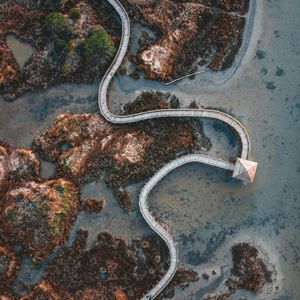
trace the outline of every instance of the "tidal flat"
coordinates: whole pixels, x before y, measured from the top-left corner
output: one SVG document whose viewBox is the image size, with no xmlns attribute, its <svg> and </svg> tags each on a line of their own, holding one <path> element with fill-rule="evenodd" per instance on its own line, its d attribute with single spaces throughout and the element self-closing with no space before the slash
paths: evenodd
<svg viewBox="0 0 300 300">
<path fill-rule="evenodd" d="M 187 107 L 193 100 L 199 106 L 225 109 L 244 123 L 250 133 L 252 144 L 252 158 L 259 163 L 255 184 L 244 185 L 232 179 L 228 173 L 204 165 L 192 164 L 176 169 L 156 187 L 149 200 L 150 205 L 161 221 L 169 226 L 177 241 L 181 267 L 190 267 L 199 272 L 201 278 L 184 289 L 177 289 L 172 299 L 198 300 L 208 293 L 216 293 L 222 290 L 231 267 L 230 247 L 237 242 L 247 242 L 254 245 L 260 250 L 274 274 L 274 281 L 260 294 L 242 291 L 227 299 L 274 299 L 279 300 L 300 298 L 299 278 L 300 272 L 299 260 L 300 246 L 299 232 L 300 224 L 300 191 L 299 178 L 300 174 L 299 141 L 300 92 L 299 81 L 300 55 L 300 43 L 299 22 L 300 6 L 297 0 L 274 1 L 258 1 L 253 21 L 253 30 L 245 53 L 238 67 L 229 79 L 219 84 L 210 80 L 208 74 L 199 75 L 167 86 L 162 83 L 145 80 L 136 80 L 119 74 L 113 83 L 110 95 L 111 107 L 116 111 L 130 99 L 134 99 L 143 90 L 158 90 L 175 94 L 180 100 L 180 106 Z M 29 146 L 36 135 L 42 130 L 50 126 L 59 113 L 93 113 L 98 111 L 97 96 L 97 84 L 59 84 L 48 89 L 23 94 L 15 102 L 6 102 L 1 95 L 0 126 L 0 137 L 12 145 L 20 147 Z M 100 214 L 80 213 L 70 234 L 69 245 L 74 242 L 76 229 L 88 229 L 89 235 L 87 244 L 89 248 L 99 233 L 107 231 L 129 241 L 134 238 L 152 233 L 138 212 L 137 195 L 143 183 L 131 185 L 127 188 L 133 195 L 135 211 L 129 216 L 122 211 L 113 195 L 102 179 L 83 185 L 81 199 L 105 197 L 106 205 Z M 212 140 L 212 147 L 208 153 L 220 157 L 234 156 L 237 150 L 234 138 L 227 130 L 210 120 L 203 120 L 204 132 Z M 19 284 L 32 283 L 36 269 L 27 267 L 25 261 Z M 46 175 L 51 173 L 52 164 L 44 165 Z M 203 273 L 209 273 L 209 280 L 201 277 Z M 136 43 L 134 35 L 132 43 Z"/>
</svg>

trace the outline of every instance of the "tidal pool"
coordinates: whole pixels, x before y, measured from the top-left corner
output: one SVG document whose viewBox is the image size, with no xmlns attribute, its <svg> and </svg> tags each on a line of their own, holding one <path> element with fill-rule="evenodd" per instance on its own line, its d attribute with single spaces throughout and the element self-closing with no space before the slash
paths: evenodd
<svg viewBox="0 0 300 300">
<path fill-rule="evenodd" d="M 30 44 L 23 41 L 17 38 L 18 37 L 14 34 L 7 34 L 6 37 L 6 41 L 7 45 L 10 49 L 12 52 L 14 57 L 20 68 L 21 69 L 23 68 L 25 64 L 30 58 L 33 54 L 34 53 L 34 49 Z"/>
</svg>

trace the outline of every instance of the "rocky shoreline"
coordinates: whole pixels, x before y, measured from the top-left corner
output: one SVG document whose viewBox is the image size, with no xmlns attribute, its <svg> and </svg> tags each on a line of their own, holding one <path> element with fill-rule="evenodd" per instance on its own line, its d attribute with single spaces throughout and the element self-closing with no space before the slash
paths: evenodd
<svg viewBox="0 0 300 300">
<path fill-rule="evenodd" d="M 82 205 L 79 200 L 80 189 L 77 183 L 72 182 L 68 179 L 56 176 L 52 179 L 46 180 L 39 177 L 40 167 L 39 157 L 30 149 L 13 148 L 2 142 L 1 146 L 0 165 L 1 194 L 0 201 L 0 279 L 0 299 L 39 299 L 43 297 L 54 299 L 135 299 L 137 294 L 141 296 L 147 292 L 163 274 L 167 268 L 168 262 L 167 248 L 163 242 L 155 237 L 146 237 L 139 240 L 135 240 L 129 245 L 123 240 L 108 233 L 100 233 L 90 251 L 85 250 L 88 232 L 79 231 L 75 242 L 63 251 L 61 247 L 67 240 L 80 208 L 89 213 L 100 213 L 104 205 L 104 200 L 87 199 Z M 20 263 L 23 258 L 28 257 L 38 266 L 42 263 L 56 250 L 60 251 L 59 255 L 49 263 L 40 282 L 34 286 L 26 288 L 27 294 L 19 296 L 14 293 L 13 284 L 20 269 Z M 172 284 L 173 288 L 191 280 L 197 280 L 196 276 L 192 270 L 183 271 L 182 275 Z"/>
<path fill-rule="evenodd" d="M 105 232 L 100 233 L 89 249 L 87 249 L 88 231 L 78 230 L 75 242 L 70 246 L 62 248 L 67 240 L 80 210 L 98 214 L 104 209 L 105 200 L 87 199 L 83 204 L 79 199 L 80 189 L 83 184 L 105 176 L 106 183 L 112 189 L 122 208 L 129 213 L 133 211 L 132 197 L 125 188 L 128 184 L 146 179 L 169 160 L 194 151 L 207 151 L 211 146 L 210 140 L 204 135 L 201 122 L 188 119 L 176 120 L 171 119 L 142 122 L 134 125 L 114 126 L 97 114 L 84 114 L 70 115 L 64 114 L 57 117 L 53 124 L 38 135 L 34 141 L 32 148 L 14 148 L 1 141 L 0 149 L 0 298 L 5 300 L 70 299 L 114 299 L 118 300 L 137 299 L 149 291 L 167 270 L 168 262 L 167 246 L 156 236 L 148 236 L 128 242 L 121 238 Z M 44 45 L 41 39 L 41 46 L 34 44 L 37 52 L 21 72 L 9 49 L 0 40 L 0 45 L 5 64 L 0 66 L 5 78 L 0 78 L 0 87 L 11 100 L 25 91 L 65 81 L 90 81 L 102 74 L 106 67 L 99 68 L 88 74 L 82 69 L 71 69 L 77 61 L 73 51 L 69 56 L 71 73 L 61 75 L 62 70 L 55 65 L 50 79 L 46 64 L 44 69 L 39 69 L 46 58 L 42 52 Z M 177 44 L 171 49 L 179 55 L 167 59 L 161 73 L 144 65 L 145 51 L 151 51 L 158 45 L 144 44 L 135 60 L 150 78 L 165 80 L 173 78 L 194 70 L 195 57 L 208 55 L 210 60 L 208 66 L 213 70 L 221 70 L 228 67 L 240 45 L 242 30 L 230 36 L 225 36 L 225 44 L 219 45 L 218 52 L 224 55 L 206 54 L 207 49 L 201 48 L 199 41 L 204 33 L 188 28 L 195 37 L 187 40 L 181 39 L 190 48 L 182 52 L 182 45 Z M 206 296 L 208 300 L 226 299 L 240 289 L 260 293 L 266 284 L 272 282 L 272 274 L 254 246 L 247 244 L 237 244 L 231 248 L 233 263 L 231 277 L 226 280 L 227 292 Z M 78 18 L 78 10 L 90 18 L 88 22 L 77 31 L 80 22 L 70 21 L 78 35 L 94 35 L 87 32 L 96 24 L 103 22 L 103 26 L 116 44 L 119 29 L 111 16 L 94 1 L 81 2 L 69 1 L 70 5 L 58 9 L 54 1 L 42 8 L 31 2 L 18 1 L 18 6 L 12 1 L 8 1 L 5 13 L 22 12 L 25 18 L 41 19 L 57 10 L 66 18 Z M 211 0 L 195 1 L 175 1 L 174 7 L 169 1 L 161 1 L 161 7 L 157 7 L 158 1 L 148 1 L 156 13 L 166 8 L 176 14 L 178 9 L 185 11 L 192 7 L 211 26 L 222 27 L 225 22 L 228 26 L 219 30 L 217 36 L 224 36 L 224 32 L 228 32 L 244 25 L 243 17 L 234 17 L 229 13 L 246 14 L 248 7 L 247 1 L 222 1 L 217 4 Z M 29 258 L 38 266 L 55 251 L 60 253 L 48 264 L 40 281 L 32 286 L 27 286 L 24 295 L 16 295 L 13 285 L 20 271 L 22 258 Z M 144 92 L 135 101 L 124 106 L 122 114 L 129 114 L 156 109 L 178 108 L 179 100 L 161 93 Z M 172 298 L 177 287 L 183 288 L 199 279 L 197 272 L 190 269 L 178 269 L 174 278 L 158 298 Z M 45 180 L 40 177 L 40 157 L 56 162 L 56 172 L 52 179 Z M 29 31 L 39 28 L 40 23 L 30 29 L 22 28 L 15 32 L 19 38 L 31 33 L 36 43 L 42 33 Z M 216 42 L 206 28 L 205 39 L 212 48 Z M 187 17 L 200 27 L 198 17 L 182 15 L 183 27 Z M 146 22 L 142 9 L 137 15 L 140 22 Z M 37 67 L 41 81 L 31 76 Z M 161 37 L 154 42 L 162 46 L 165 40 Z M 146 25 L 156 29 L 151 19 Z M 138 1 L 125 1 L 135 5 Z M 198 108 L 192 102 L 190 108 Z M 29 35 L 23 40 L 30 41 Z M 224 52 L 232 53 L 225 57 Z M 102 14 L 102 20 L 96 19 Z M 176 15 L 175 23 L 179 21 Z"/>
<path fill-rule="evenodd" d="M 234 0 L 228 1 L 171 1 L 167 0 L 161 1 L 150 1 L 124 0 L 123 3 L 129 13 L 130 18 L 134 23 L 143 24 L 155 33 L 155 38 L 151 37 L 145 32 L 139 42 L 140 46 L 136 55 L 131 55 L 130 59 L 134 62 L 137 67 L 133 73 L 133 77 L 139 78 L 143 69 L 146 78 L 165 81 L 170 81 L 195 72 L 198 66 L 206 66 L 209 70 L 216 71 L 221 71 L 230 67 L 233 63 L 242 43 L 243 35 L 245 24 L 245 17 L 249 9 L 250 0 L 238 1 Z"/>
<path fill-rule="evenodd" d="M 22 255 L 29 255 L 36 264 L 40 263 L 63 244 L 67 239 L 71 228 L 75 220 L 79 205 L 79 189 L 72 183 L 62 178 L 59 178 L 47 181 L 39 177 L 40 167 L 40 162 L 37 156 L 29 149 L 20 149 L 12 148 L 2 142 L 0 158 L 0 179 L 1 183 L 0 206 L 0 227 L 3 235 L 10 244 L 17 243 L 22 247 Z"/>
<path fill-rule="evenodd" d="M 101 176 L 105 177 L 106 184 L 115 190 L 131 183 L 138 182 L 154 174 L 163 164 L 184 154 L 200 151 L 208 151 L 211 146 L 210 140 L 204 135 L 201 121 L 187 119 L 175 120 L 171 118 L 152 121 L 147 121 L 126 125 L 113 125 L 97 114 L 64 115 L 57 116 L 53 124 L 38 135 L 33 142 L 33 149 L 44 159 L 55 161 L 57 166 L 57 174 L 81 184 L 97 179 Z M 124 107 L 123 114 L 129 114 L 151 109 L 170 108 L 180 105 L 178 99 L 160 93 L 146 92 Z"/>
<path fill-rule="evenodd" d="M 194 128 L 190 120 L 175 121 L 171 119 L 154 122 L 145 122 L 128 126 L 117 126 L 107 122 L 99 114 L 64 115 L 57 116 L 53 124 L 38 135 L 33 142 L 33 148 L 13 148 L 1 141 L 0 171 L 1 191 L 0 207 L 1 219 L 0 227 L 3 244 L 4 261 L 11 259 L 12 270 L 17 273 L 19 262 L 23 257 L 29 257 L 38 266 L 55 251 L 59 251 L 68 238 L 72 227 L 80 210 L 90 213 L 101 213 L 105 202 L 88 199 L 82 204 L 79 199 L 80 190 L 83 183 L 92 181 L 105 174 L 107 186 L 111 187 L 124 210 L 131 213 L 133 206 L 131 196 L 124 188 L 127 184 L 143 180 L 150 176 L 165 162 L 185 153 L 197 150 L 203 139 L 207 139 L 203 133 L 201 121 Z M 68 265 L 67 261 L 71 256 L 74 261 L 70 266 L 86 263 L 87 256 L 95 270 L 102 264 L 94 259 L 104 260 L 104 255 L 93 255 L 99 251 L 97 241 L 90 252 L 86 252 L 78 243 L 83 234 L 86 240 L 87 233 L 79 233 L 76 242 L 50 263 L 41 281 L 36 286 L 29 288 L 27 295 L 19 299 L 35 299 L 42 295 L 59 299 L 82 299 L 86 297 L 98 300 L 101 294 L 104 299 L 135 299 L 136 295 L 143 295 L 153 286 L 167 268 L 167 249 L 163 242 L 153 237 L 135 241 L 129 246 L 121 239 L 105 233 L 99 235 L 98 240 L 102 240 L 103 253 L 107 253 L 107 260 L 116 268 L 118 264 L 121 271 L 112 276 L 111 282 L 101 281 L 92 287 L 87 283 L 80 289 L 75 291 L 65 285 L 75 275 L 71 269 L 66 271 L 64 280 L 57 282 L 60 277 L 57 273 Z M 165 94 L 145 94 L 124 108 L 124 113 L 130 113 L 154 106 L 160 108 L 178 105 L 178 100 L 173 97 L 171 102 Z M 197 280 L 196 272 L 190 270 L 181 270 L 168 289 L 169 293 L 178 285 L 184 286 L 191 281 Z M 56 174 L 50 179 L 45 180 L 40 177 L 40 157 L 56 162 Z M 127 267 L 123 262 L 132 260 L 148 280 L 139 281 L 140 273 L 131 278 L 132 272 L 126 273 Z M 15 275 L 5 275 L 2 295 L 14 295 L 10 287 Z M 114 256 L 110 247 L 115 247 L 122 244 L 116 263 L 111 262 Z M 138 256 L 141 250 L 135 248 L 141 246 L 147 258 L 144 262 Z M 18 250 L 9 250 L 11 245 L 18 245 Z M 132 295 L 127 287 L 129 282 L 132 286 Z M 150 98 L 154 100 L 145 101 Z"/>
<path fill-rule="evenodd" d="M 120 27 L 114 18 L 111 10 L 107 2 L 73 0 L 68 2 L 58 1 L 43 3 L 38 3 L 34 1 L 17 1 L 11 0 L 5 2 L 0 8 L 0 53 L 2 58 L 0 64 L 0 91 L 7 100 L 14 100 L 19 95 L 27 91 L 43 88 L 64 82 L 93 82 L 104 74 L 114 56 L 119 41 Z M 34 53 L 21 70 L 6 42 L 6 35 L 12 33 L 22 41 L 30 44 L 34 49 Z"/>
</svg>

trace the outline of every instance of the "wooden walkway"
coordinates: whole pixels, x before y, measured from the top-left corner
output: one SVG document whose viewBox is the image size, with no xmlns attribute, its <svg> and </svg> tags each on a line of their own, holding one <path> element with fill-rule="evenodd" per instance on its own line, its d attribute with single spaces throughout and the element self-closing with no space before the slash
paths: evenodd
<svg viewBox="0 0 300 300">
<path fill-rule="evenodd" d="M 144 112 L 126 116 L 115 115 L 109 111 L 107 100 L 107 94 L 110 83 L 121 64 L 127 51 L 130 37 L 130 21 L 126 11 L 118 0 L 108 0 L 120 16 L 122 24 L 122 35 L 119 48 L 113 62 L 106 72 L 99 86 L 98 97 L 99 108 L 102 114 L 107 121 L 117 124 L 124 124 L 147 120 L 156 118 L 175 117 L 211 118 L 222 121 L 230 126 L 238 134 L 241 144 L 241 159 L 248 160 L 250 153 L 250 140 L 246 128 L 237 120 L 228 114 L 217 110 L 207 109 L 166 109 Z M 141 299 L 153 299 L 163 290 L 173 277 L 177 269 L 178 259 L 175 240 L 165 226 L 160 225 L 156 219 L 152 215 L 148 207 L 147 201 L 150 192 L 159 181 L 171 171 L 185 164 L 193 162 L 197 162 L 206 164 L 231 171 L 235 170 L 235 164 L 224 160 L 200 154 L 194 154 L 181 157 L 167 164 L 154 175 L 144 186 L 139 196 L 139 203 L 141 212 L 145 220 L 149 225 L 166 243 L 168 247 L 170 255 L 170 263 L 168 271 L 156 285 Z"/>
</svg>

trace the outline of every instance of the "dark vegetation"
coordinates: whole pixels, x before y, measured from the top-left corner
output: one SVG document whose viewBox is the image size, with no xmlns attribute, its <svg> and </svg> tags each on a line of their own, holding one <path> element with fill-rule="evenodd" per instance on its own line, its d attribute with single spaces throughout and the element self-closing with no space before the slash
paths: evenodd
<svg viewBox="0 0 300 300">
<path fill-rule="evenodd" d="M 13 0 L 4 3 L 0 8 L 0 15 L 4 16 L 0 20 L 0 54 L 1 58 L 0 65 L 0 92 L 5 95 L 7 99 L 14 99 L 20 94 L 26 91 L 48 86 L 60 82 L 92 82 L 102 76 L 114 57 L 119 39 L 120 27 L 113 16 L 112 11 L 104 1 L 95 1 L 91 0 L 81 1 L 77 0 L 71 1 L 29 1 L 26 6 Z M 22 69 L 17 64 L 11 51 L 5 43 L 5 34 L 14 32 L 17 38 L 29 43 L 34 47 L 35 52 Z"/>
</svg>

